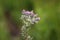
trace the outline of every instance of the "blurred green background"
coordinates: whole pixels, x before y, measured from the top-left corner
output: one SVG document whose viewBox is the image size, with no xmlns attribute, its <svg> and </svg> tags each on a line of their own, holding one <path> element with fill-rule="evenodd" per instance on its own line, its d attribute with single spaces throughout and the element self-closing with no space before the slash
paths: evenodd
<svg viewBox="0 0 60 40">
<path fill-rule="evenodd" d="M 32 25 L 30 32 L 30 35 L 33 36 L 33 40 L 60 40 L 60 0 L 0 0 L 0 40 L 10 40 L 11 39 L 9 34 L 10 34 L 8 30 L 9 30 L 8 26 L 9 27 L 7 19 L 5 15 L 5 12 L 6 10 L 9 11 L 10 14 L 9 14 L 11 18 L 9 20 L 11 19 L 13 23 L 14 22 L 19 28 L 21 26 L 21 22 L 20 19 L 21 13 L 23 9 L 27 10 L 31 10 L 29 11 L 33 10 L 35 13 L 39 14 L 39 15 L 41 19 L 37 25 L 36 23 L 33 27 Z M 7 15 L 7 14 L 6 13 L 6 15 Z M 19 38 L 19 40 L 20 40 L 20 39 Z"/>
</svg>

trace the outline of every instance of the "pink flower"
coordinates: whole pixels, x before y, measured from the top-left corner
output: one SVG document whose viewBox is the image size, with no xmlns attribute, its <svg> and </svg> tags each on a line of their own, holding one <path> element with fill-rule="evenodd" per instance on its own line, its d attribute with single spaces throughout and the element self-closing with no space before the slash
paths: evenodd
<svg viewBox="0 0 60 40">
<path fill-rule="evenodd" d="M 30 15 L 32 13 L 28 11 L 23 12 L 27 15 Z"/>
<path fill-rule="evenodd" d="M 40 17 L 38 17 L 34 20 L 39 21 L 40 19 Z"/>
<path fill-rule="evenodd" d="M 28 15 L 32 14 L 30 13 L 32 12 L 23 10 L 22 13 L 23 14 Z"/>
</svg>

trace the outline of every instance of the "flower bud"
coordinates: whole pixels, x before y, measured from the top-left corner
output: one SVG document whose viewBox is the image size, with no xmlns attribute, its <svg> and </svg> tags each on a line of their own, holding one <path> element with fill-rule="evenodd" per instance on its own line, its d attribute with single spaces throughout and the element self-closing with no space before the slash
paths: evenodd
<svg viewBox="0 0 60 40">
<path fill-rule="evenodd" d="M 34 17 L 37 17 L 38 15 L 39 14 L 34 14 Z"/>
<path fill-rule="evenodd" d="M 39 21 L 40 19 L 40 17 L 38 17 L 34 20 Z"/>
<path fill-rule="evenodd" d="M 24 8 L 22 11 L 22 14 L 26 14 L 23 12 L 25 12 Z"/>
</svg>

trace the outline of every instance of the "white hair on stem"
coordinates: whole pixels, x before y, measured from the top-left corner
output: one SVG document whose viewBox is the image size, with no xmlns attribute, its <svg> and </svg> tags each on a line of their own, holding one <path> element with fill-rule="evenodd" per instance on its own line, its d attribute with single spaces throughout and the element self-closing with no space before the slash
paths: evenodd
<svg viewBox="0 0 60 40">
<path fill-rule="evenodd" d="M 21 19 L 24 24 L 23 25 L 21 29 L 21 34 L 24 40 L 32 40 L 32 37 L 28 34 L 29 28 L 30 30 L 30 25 L 33 24 L 38 23 L 40 19 L 40 17 L 38 17 L 38 14 L 34 14 L 33 10 L 31 11 L 27 11 L 23 9 L 22 12 Z"/>
</svg>

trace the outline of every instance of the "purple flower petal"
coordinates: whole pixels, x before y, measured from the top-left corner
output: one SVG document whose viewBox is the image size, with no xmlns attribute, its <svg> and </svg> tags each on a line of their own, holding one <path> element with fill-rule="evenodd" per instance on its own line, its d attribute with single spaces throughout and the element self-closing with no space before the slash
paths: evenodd
<svg viewBox="0 0 60 40">
<path fill-rule="evenodd" d="M 40 17 L 38 17 L 34 20 L 39 21 L 40 19 Z"/>
<path fill-rule="evenodd" d="M 26 15 L 30 15 L 32 13 L 28 11 L 25 12 Z"/>
</svg>

